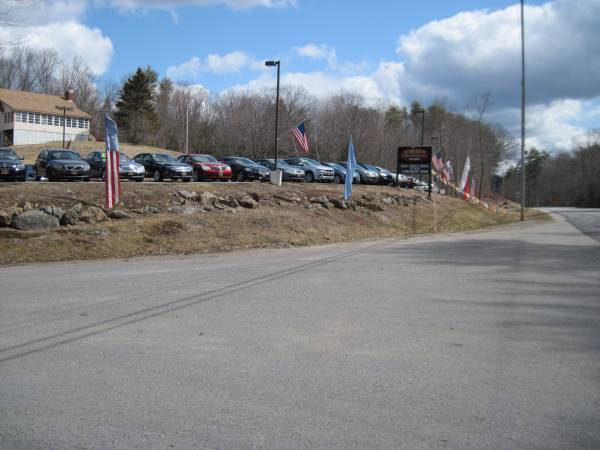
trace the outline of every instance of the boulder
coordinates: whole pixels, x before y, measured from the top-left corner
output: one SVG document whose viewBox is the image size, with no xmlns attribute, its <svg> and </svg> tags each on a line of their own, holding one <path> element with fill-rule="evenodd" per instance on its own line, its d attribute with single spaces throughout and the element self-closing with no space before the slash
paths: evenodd
<svg viewBox="0 0 600 450">
<path fill-rule="evenodd" d="M 60 208 L 52 205 L 48 206 L 46 206 L 39 208 L 39 209 L 47 214 L 52 215 L 56 217 L 60 220 L 65 212 Z"/>
<path fill-rule="evenodd" d="M 334 206 L 332 203 L 328 202 L 323 204 L 322 203 L 322 207 L 327 209 L 331 209 L 335 207 Z"/>
<path fill-rule="evenodd" d="M 204 207 L 209 206 L 213 206 L 218 200 L 217 196 L 216 196 L 210 192 L 202 191 L 197 199 L 200 204 Z"/>
<path fill-rule="evenodd" d="M 232 196 L 219 196 L 218 199 L 218 203 L 227 206 L 231 208 L 235 208 L 239 207 L 239 204 L 236 199 Z"/>
<path fill-rule="evenodd" d="M 91 224 L 102 222 L 106 220 L 107 216 L 104 211 L 100 208 L 91 206 L 84 210 L 79 216 L 79 219 L 84 222 Z"/>
<path fill-rule="evenodd" d="M 159 209 L 158 208 L 154 206 L 146 205 L 141 209 L 142 214 L 157 214 L 159 213 Z"/>
<path fill-rule="evenodd" d="M 12 210 L 10 213 L 6 211 L 2 210 L 0 210 L 0 227 L 9 227 L 11 223 L 13 217 Z"/>
<path fill-rule="evenodd" d="M 310 202 L 313 203 L 320 204 L 324 205 L 323 204 L 329 203 L 329 200 L 327 196 L 325 195 L 320 195 L 322 196 L 317 196 L 310 198 Z"/>
<path fill-rule="evenodd" d="M 348 209 L 348 206 L 345 200 L 343 199 L 331 199 L 330 201 L 336 208 L 344 210 Z"/>
<path fill-rule="evenodd" d="M 180 190 L 176 192 L 176 194 L 178 197 L 190 200 L 193 200 L 197 198 L 197 193 L 184 190 Z"/>
<path fill-rule="evenodd" d="M 26 202 L 22 203 L 22 207 L 23 211 L 28 211 L 33 209 L 33 208 L 30 202 L 24 201 Z"/>
<path fill-rule="evenodd" d="M 38 210 L 32 209 L 16 215 L 12 218 L 11 227 L 21 230 L 38 230 L 53 229 L 59 227 L 59 220 L 55 217 Z"/>
<path fill-rule="evenodd" d="M 121 220 L 130 219 L 134 217 L 133 214 L 127 211 L 116 209 L 118 210 L 111 210 L 108 214 L 109 217 L 114 220 Z"/>
<path fill-rule="evenodd" d="M 296 203 L 301 203 L 303 200 L 301 196 L 294 192 L 290 192 L 282 191 L 283 192 L 278 192 L 273 195 L 274 198 L 277 199 L 281 200 L 285 202 Z"/>
<path fill-rule="evenodd" d="M 72 209 L 75 213 L 79 214 L 81 213 L 83 209 L 83 205 L 80 203 L 76 203 L 72 208 Z"/>
<path fill-rule="evenodd" d="M 259 203 L 251 197 L 249 196 L 245 196 L 238 200 L 239 205 L 245 208 L 252 209 L 258 208 L 259 207 Z"/>
<path fill-rule="evenodd" d="M 390 206 L 394 204 L 394 199 L 391 197 L 386 197 L 388 196 L 381 198 L 382 203 L 384 203 L 386 205 Z"/>
<path fill-rule="evenodd" d="M 76 225 L 78 222 L 79 216 L 75 211 L 71 209 L 72 210 L 67 210 L 62 216 L 60 220 L 60 225 L 63 226 L 69 226 Z"/>
</svg>

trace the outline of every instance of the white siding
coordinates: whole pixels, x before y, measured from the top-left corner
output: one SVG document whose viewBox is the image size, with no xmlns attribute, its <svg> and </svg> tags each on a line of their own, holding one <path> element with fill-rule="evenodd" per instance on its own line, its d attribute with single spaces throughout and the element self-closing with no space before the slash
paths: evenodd
<svg viewBox="0 0 600 450">
<path fill-rule="evenodd" d="M 53 131 L 29 129 L 20 129 L 18 128 L 14 130 L 14 145 L 33 144 L 55 141 L 62 141 L 62 129 L 59 131 Z M 73 133 L 67 128 L 65 136 L 65 141 L 68 142 L 69 140 L 76 141 L 87 141 L 89 135 L 85 129 L 85 133 Z"/>
</svg>

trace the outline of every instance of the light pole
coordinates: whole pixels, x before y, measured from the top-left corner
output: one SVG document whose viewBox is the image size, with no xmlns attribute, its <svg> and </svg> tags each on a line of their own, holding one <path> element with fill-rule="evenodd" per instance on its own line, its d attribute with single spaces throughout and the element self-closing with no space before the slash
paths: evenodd
<svg viewBox="0 0 600 450">
<path fill-rule="evenodd" d="M 424 124 L 425 110 L 423 109 L 414 110 L 415 114 L 420 114 L 422 115 L 421 132 L 421 140 L 420 142 L 421 148 L 424 144 Z M 420 173 L 419 174 L 419 181 L 422 181 L 422 177 Z"/>
<path fill-rule="evenodd" d="M 522 163 L 521 172 L 522 179 L 521 182 L 521 211 L 520 220 L 524 222 L 525 194 L 525 54 L 524 21 L 524 0 L 521 0 L 521 44 L 521 165 Z"/>
<path fill-rule="evenodd" d="M 63 111 L 63 133 L 62 144 L 62 148 L 65 149 L 65 145 L 66 125 L 66 111 L 72 111 L 74 107 L 62 106 L 55 106 L 56 109 L 59 110 Z"/>
<path fill-rule="evenodd" d="M 272 60 L 270 61 L 265 61 L 265 66 L 272 67 L 277 67 L 277 76 L 276 99 L 275 136 L 275 163 L 274 167 L 276 172 L 278 171 L 278 118 L 279 102 L 280 80 L 280 60 Z"/>
</svg>

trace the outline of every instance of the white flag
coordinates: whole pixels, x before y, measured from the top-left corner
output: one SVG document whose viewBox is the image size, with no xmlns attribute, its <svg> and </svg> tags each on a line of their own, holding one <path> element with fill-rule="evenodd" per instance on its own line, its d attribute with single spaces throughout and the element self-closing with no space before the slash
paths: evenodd
<svg viewBox="0 0 600 450">
<path fill-rule="evenodd" d="M 463 192 L 465 188 L 467 181 L 468 174 L 470 170 L 470 159 L 471 158 L 467 157 L 463 169 L 460 180 L 459 187 L 459 192 Z"/>
</svg>

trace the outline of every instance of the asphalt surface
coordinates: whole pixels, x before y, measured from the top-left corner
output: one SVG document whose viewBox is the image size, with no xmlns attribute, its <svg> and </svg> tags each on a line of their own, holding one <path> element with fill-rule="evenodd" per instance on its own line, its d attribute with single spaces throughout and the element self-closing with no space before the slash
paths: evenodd
<svg viewBox="0 0 600 450">
<path fill-rule="evenodd" d="M 596 240 L 600 242 L 600 209 L 570 208 L 562 207 L 564 208 L 545 208 L 546 211 L 561 215 L 569 221 L 573 225 L 581 231 Z"/>
<path fill-rule="evenodd" d="M 481 233 L 368 242 L 333 246 L 184 257 L 33 265 L 0 269 L 0 449 L 141 448 L 386 448 L 559 449 L 600 448 L 600 245 L 559 216 L 551 223 L 518 225 Z"/>
</svg>

